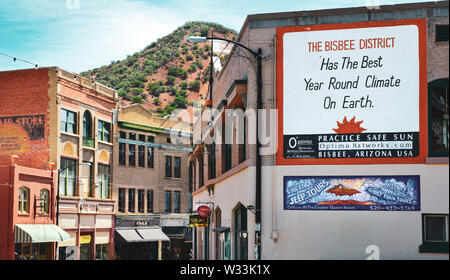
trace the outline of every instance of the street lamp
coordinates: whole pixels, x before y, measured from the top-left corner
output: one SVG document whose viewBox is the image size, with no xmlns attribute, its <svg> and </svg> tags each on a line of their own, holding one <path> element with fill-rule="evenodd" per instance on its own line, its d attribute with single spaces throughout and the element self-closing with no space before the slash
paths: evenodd
<svg viewBox="0 0 450 280">
<path fill-rule="evenodd" d="M 72 167 L 79 165 L 87 166 L 91 166 L 92 164 L 89 162 L 85 162 L 81 163 L 78 163 L 67 166 L 65 169 L 60 169 L 56 172 L 58 172 L 58 179 L 57 195 L 56 200 L 57 206 L 56 204 L 57 209 L 56 214 L 56 225 L 59 225 L 59 209 L 60 191 L 60 185 L 59 187 L 60 179 L 60 175 L 63 170 L 67 170 Z"/>
<path fill-rule="evenodd" d="M 210 37 L 190 36 L 186 38 L 186 41 L 191 42 L 205 42 L 208 40 L 216 40 L 228 42 L 241 47 L 246 50 L 250 53 L 256 58 L 257 62 L 257 92 L 256 133 L 257 137 L 256 142 L 256 147 L 257 151 L 256 156 L 256 174 L 255 203 L 255 219 L 257 236 L 256 237 L 255 243 L 258 244 L 257 250 L 258 254 L 257 259 L 260 260 L 261 258 L 261 243 L 260 241 L 261 217 L 261 160 L 260 149 L 261 145 L 259 139 L 259 110 L 262 106 L 262 49 L 260 48 L 256 51 L 253 50 L 235 41 L 224 38 Z M 211 87 L 211 98 L 212 96 L 212 85 Z M 212 67 L 210 71 L 213 71 Z M 212 60 L 212 54 L 211 57 Z"/>
</svg>

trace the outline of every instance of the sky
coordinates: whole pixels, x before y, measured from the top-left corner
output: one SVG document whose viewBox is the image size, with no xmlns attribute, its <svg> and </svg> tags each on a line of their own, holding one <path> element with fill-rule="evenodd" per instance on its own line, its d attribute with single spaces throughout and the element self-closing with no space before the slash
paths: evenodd
<svg viewBox="0 0 450 280">
<path fill-rule="evenodd" d="M 78 73 L 106 65 L 112 61 L 121 60 L 134 53 L 141 50 L 159 38 L 169 34 L 188 21 L 204 21 L 217 23 L 239 32 L 247 16 L 251 14 L 364 6 L 376 4 L 387 5 L 403 3 L 422 2 L 427 0 L 71 0 L 70 0 L 2 0 L 0 4 L 0 71 L 30 68 L 34 66 L 19 60 L 26 60 L 41 67 L 58 66 L 66 70 Z M 14 62 L 11 56 L 19 59 Z"/>
</svg>

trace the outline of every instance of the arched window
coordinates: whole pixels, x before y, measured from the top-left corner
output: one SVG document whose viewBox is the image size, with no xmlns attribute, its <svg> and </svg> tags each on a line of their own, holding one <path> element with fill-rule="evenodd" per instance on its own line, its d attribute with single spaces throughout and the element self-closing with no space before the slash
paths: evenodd
<svg viewBox="0 0 450 280">
<path fill-rule="evenodd" d="M 234 249 L 235 260 L 248 260 L 248 243 L 247 220 L 247 209 L 241 204 L 235 209 L 234 218 Z"/>
<path fill-rule="evenodd" d="M 20 187 L 19 191 L 18 208 L 19 213 L 29 213 L 29 208 L 30 192 L 28 188 L 24 187 Z"/>
<path fill-rule="evenodd" d="M 444 79 L 440 79 L 433 81 L 428 84 L 428 112 L 429 134 L 429 156 L 441 156 L 448 157 L 449 149 L 449 114 L 448 101 L 449 95 L 448 91 L 449 83 L 448 77 Z"/>
<path fill-rule="evenodd" d="M 40 194 L 40 213 L 43 214 L 49 214 L 49 191 L 46 189 L 41 189 Z"/>
<path fill-rule="evenodd" d="M 83 145 L 86 146 L 93 147 L 92 130 L 92 118 L 90 112 L 86 110 L 83 115 Z"/>
</svg>

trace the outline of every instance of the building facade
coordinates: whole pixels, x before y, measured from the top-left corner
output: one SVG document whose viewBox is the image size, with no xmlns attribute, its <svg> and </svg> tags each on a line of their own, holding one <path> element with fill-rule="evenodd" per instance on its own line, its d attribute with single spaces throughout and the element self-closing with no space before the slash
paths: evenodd
<svg viewBox="0 0 450 280">
<path fill-rule="evenodd" d="M 194 230 L 194 252 L 197 259 L 448 259 L 448 19 L 448 1 L 399 5 L 248 15 L 236 41 L 254 51 L 262 49 L 261 84 L 258 80 L 258 65 L 254 56 L 236 45 L 220 72 L 215 73 L 210 107 L 202 110 L 202 117 L 193 125 L 194 145 L 192 157 L 193 197 L 194 211 L 199 204 L 212 207 L 209 227 L 199 227 Z M 259 113 L 261 149 L 256 153 L 256 109 L 264 109 Z M 263 89 L 258 98 L 258 85 Z"/>
<path fill-rule="evenodd" d="M 58 184 L 56 196 L 56 224 L 70 234 L 70 239 L 59 244 L 56 253 L 57 259 L 107 259 L 113 257 L 113 226 L 114 202 L 111 195 L 112 134 L 112 121 L 113 111 L 116 107 L 117 93 L 111 89 L 80 76 L 56 67 L 0 72 L 1 85 L 0 92 L 2 103 L 0 111 L 1 122 L 7 129 L 2 139 L 7 139 L 2 144 L 2 152 L 0 156 L 0 162 L 6 161 L 13 154 L 18 155 L 17 164 L 33 168 L 48 169 L 49 163 L 54 165 Z"/>
<path fill-rule="evenodd" d="M 120 108 L 114 141 L 114 149 L 117 153 L 114 159 L 114 179 L 113 198 L 116 202 L 116 259 L 186 259 L 191 248 L 190 231 L 186 224 L 186 214 L 190 211 L 189 168 L 188 158 L 191 151 L 191 125 L 167 117 L 162 119 L 155 116 L 141 105 L 136 104 Z"/>
<path fill-rule="evenodd" d="M 1 243 L 0 248 L 0 259 L 5 260 L 54 260 L 56 255 L 55 250 L 58 242 L 62 242 L 69 239 L 68 233 L 55 225 L 56 215 L 56 182 L 57 176 L 50 168 L 46 170 L 19 166 L 16 163 L 17 156 L 12 155 L 10 165 L 4 165 L 0 166 L 0 196 L 2 211 L 3 214 L 1 219 L 0 226 Z"/>
</svg>

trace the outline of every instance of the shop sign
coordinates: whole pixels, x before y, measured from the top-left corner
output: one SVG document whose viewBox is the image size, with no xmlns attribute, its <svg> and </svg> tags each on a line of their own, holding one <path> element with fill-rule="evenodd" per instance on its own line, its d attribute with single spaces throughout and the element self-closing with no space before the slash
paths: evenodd
<svg viewBox="0 0 450 280">
<path fill-rule="evenodd" d="M 208 217 L 201 217 L 200 215 L 192 214 L 190 215 L 189 216 L 189 227 L 208 227 L 209 223 L 208 222 Z"/>
<path fill-rule="evenodd" d="M 82 244 L 90 244 L 91 242 L 91 235 L 80 235 L 79 239 L 79 243 Z"/>
<path fill-rule="evenodd" d="M 419 19 L 411 20 L 373 22 L 308 26 L 284 27 L 277 29 L 277 39 L 279 43 L 277 57 L 277 84 L 279 131 L 278 138 L 281 145 L 277 158 L 279 164 L 380 163 L 402 163 L 423 162 L 426 155 L 426 35 L 426 21 Z"/>
<path fill-rule="evenodd" d="M 405 176 L 370 176 L 366 177 L 360 176 L 284 176 L 284 210 L 357 210 L 380 211 L 420 211 L 420 176 L 416 175 L 409 175 Z"/>
<path fill-rule="evenodd" d="M 204 217 L 208 217 L 210 215 L 211 211 L 211 210 L 208 206 L 204 205 L 202 205 L 197 208 L 197 213 L 198 211 L 199 216 Z"/>
<path fill-rule="evenodd" d="M 116 227 L 139 227 L 156 226 L 160 225 L 160 219 L 159 215 L 154 217 L 150 217 L 145 219 L 127 219 L 119 218 L 121 219 L 116 218 Z"/>
</svg>

